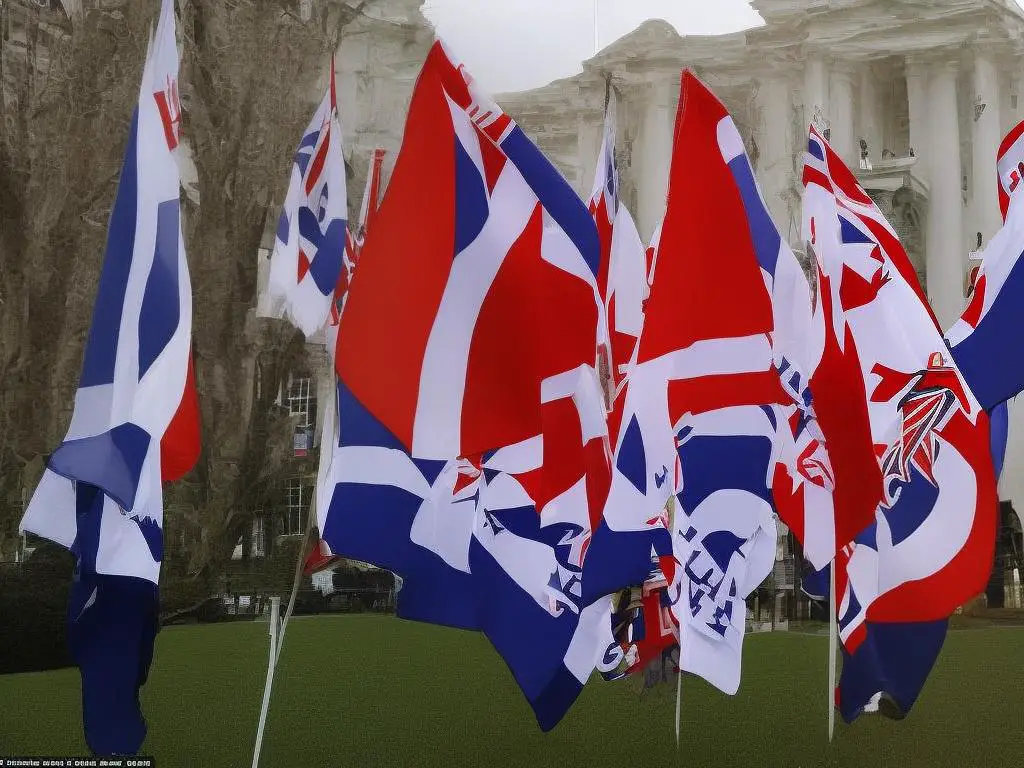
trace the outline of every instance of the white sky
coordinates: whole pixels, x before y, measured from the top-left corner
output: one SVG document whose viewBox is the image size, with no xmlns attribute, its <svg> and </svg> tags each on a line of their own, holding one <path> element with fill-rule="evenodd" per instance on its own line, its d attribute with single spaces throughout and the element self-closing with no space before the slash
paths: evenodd
<svg viewBox="0 0 1024 768">
<path fill-rule="evenodd" d="M 425 0 L 424 11 L 441 36 L 463 60 L 469 70 L 487 91 L 498 93 L 532 88 L 581 71 L 581 62 L 594 54 L 594 0 Z M 759 25 L 763 22 L 746 0 L 597 0 L 601 48 L 605 47 L 651 18 L 660 18 L 672 23 L 681 34 L 714 34 L 732 32 Z"/>
<path fill-rule="evenodd" d="M 442 37 L 463 60 L 474 77 L 492 94 L 536 87 L 581 71 L 581 62 L 594 54 L 595 1 L 599 6 L 600 45 L 604 47 L 635 29 L 646 19 L 659 18 L 671 22 L 681 34 L 718 34 L 738 31 L 762 24 L 761 17 L 749 6 L 749 0 L 425 0 L 424 11 Z M 1024 0 L 1016 0 L 1023 8 Z"/>
</svg>

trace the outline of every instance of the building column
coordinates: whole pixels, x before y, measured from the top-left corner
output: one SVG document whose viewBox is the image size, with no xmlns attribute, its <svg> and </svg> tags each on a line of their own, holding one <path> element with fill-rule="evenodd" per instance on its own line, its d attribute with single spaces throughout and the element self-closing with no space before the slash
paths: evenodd
<svg viewBox="0 0 1024 768">
<path fill-rule="evenodd" d="M 858 168 L 859 158 L 859 150 L 854 133 L 854 93 L 853 72 L 848 66 L 840 65 L 834 68 L 831 74 L 830 97 L 831 145 L 848 166 L 854 169 Z"/>
<path fill-rule="evenodd" d="M 642 102 L 643 108 L 639 137 L 634 149 L 634 160 L 638 162 L 633 174 L 637 185 L 637 224 L 642 240 L 648 243 L 665 212 L 672 152 L 674 116 L 670 112 L 673 90 L 680 86 L 677 77 L 665 77 L 651 84 Z"/>
<path fill-rule="evenodd" d="M 813 123 L 821 130 L 827 127 L 829 106 L 829 78 L 823 57 L 815 54 L 808 56 L 805 64 L 803 98 L 804 110 L 803 128 L 805 129 Z"/>
<path fill-rule="evenodd" d="M 859 97 L 860 104 L 858 115 L 859 121 L 858 138 L 863 138 L 867 143 L 869 150 L 869 160 L 873 163 L 881 159 L 882 149 L 882 129 L 878 99 L 874 76 L 870 64 L 865 64 L 860 70 Z M 858 161 L 859 159 L 859 143 L 858 145 Z"/>
<path fill-rule="evenodd" d="M 971 249 L 976 245 L 975 232 L 981 232 L 983 242 L 987 242 L 1003 226 L 998 201 L 998 177 L 996 163 L 998 148 L 1001 141 L 1001 97 L 998 72 L 992 58 L 980 51 L 975 56 L 973 79 L 973 144 L 972 148 L 973 170 L 973 180 L 971 189 L 973 230 L 969 234 Z"/>
<path fill-rule="evenodd" d="M 957 95 L 957 68 L 955 63 L 943 62 L 933 69 L 928 88 L 928 122 L 931 132 L 929 143 L 929 207 L 926 246 L 926 276 L 928 297 L 942 329 L 948 329 L 960 315 L 964 307 L 963 281 L 966 253 L 963 231 L 963 209 L 961 183 L 960 143 Z"/>
<path fill-rule="evenodd" d="M 769 211 L 774 222 L 785 239 L 791 243 L 800 236 L 800 226 L 794 223 L 788 193 L 794 181 L 794 140 L 792 128 L 792 88 L 787 78 L 783 74 L 772 73 L 760 81 L 756 96 L 759 118 L 755 134 L 758 145 L 759 154 L 755 171 Z"/>
<path fill-rule="evenodd" d="M 577 118 L 577 129 L 576 188 L 582 199 L 586 201 L 591 193 L 595 178 L 597 162 L 603 138 L 603 126 L 604 116 L 601 112 L 595 115 L 590 109 L 582 109 Z"/>
<path fill-rule="evenodd" d="M 925 64 L 919 61 L 908 59 L 905 63 L 905 70 L 908 98 L 909 126 L 909 146 L 914 152 L 916 159 L 913 169 L 914 175 L 927 184 L 929 180 L 928 163 L 931 155 L 927 140 L 929 132 L 929 116 L 928 95 L 929 73 Z"/>
</svg>

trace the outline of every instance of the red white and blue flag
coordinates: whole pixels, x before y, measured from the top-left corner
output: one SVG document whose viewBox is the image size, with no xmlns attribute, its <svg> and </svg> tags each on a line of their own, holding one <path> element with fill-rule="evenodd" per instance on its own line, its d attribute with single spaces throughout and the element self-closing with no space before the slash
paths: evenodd
<svg viewBox="0 0 1024 768">
<path fill-rule="evenodd" d="M 873 522 L 836 556 L 836 589 L 840 635 L 845 657 L 838 695 L 839 708 L 847 721 L 883 702 L 882 711 L 907 713 L 917 697 L 944 639 L 947 619 L 956 609 L 983 590 L 992 565 L 996 503 L 995 481 L 989 447 L 988 418 L 951 356 L 907 256 L 891 226 L 825 140 L 812 127 L 804 173 L 804 232 L 820 269 L 822 305 L 830 306 L 836 334 L 860 362 L 872 437 L 882 477 L 882 497 Z"/>
<path fill-rule="evenodd" d="M 982 264 L 975 277 L 969 304 L 962 316 L 946 334 L 958 367 L 981 405 L 989 411 L 1024 390 L 1024 356 L 1006 352 L 1007 339 L 1017 332 L 1024 320 L 1024 222 L 1024 202 L 1019 192 L 1024 170 L 1024 123 L 1020 123 L 1004 140 L 998 153 L 999 193 L 1004 225 L 986 245 L 981 254 Z"/>
<path fill-rule="evenodd" d="M 336 387 L 336 376 L 334 365 L 339 324 L 362 244 L 376 214 L 382 186 L 382 170 L 385 151 L 377 147 L 371 157 L 367 181 L 361 208 L 356 236 L 347 229 L 344 258 L 327 323 L 324 329 L 326 346 L 331 364 L 332 393 Z M 326 513 L 334 486 L 332 470 L 337 440 L 336 396 L 332 395 L 323 412 L 317 486 L 317 509 Z M 329 545 L 321 538 L 308 555 L 303 572 L 308 575 L 336 566 L 341 560 L 332 554 Z"/>
<path fill-rule="evenodd" d="M 279 221 L 271 264 L 267 296 L 271 315 L 286 317 L 308 337 L 320 331 L 330 314 L 342 270 L 347 238 L 347 193 L 342 139 L 336 96 L 334 60 L 332 56 L 328 88 L 300 142 L 294 158 L 289 186 Z"/>
<path fill-rule="evenodd" d="M 21 528 L 69 548 L 78 560 L 69 609 L 69 645 L 82 674 L 84 726 L 89 747 L 98 754 L 133 754 L 145 738 L 146 726 L 138 705 L 138 687 L 145 681 L 157 629 L 159 572 L 163 556 L 163 481 L 176 480 L 191 470 L 200 453 L 198 407 L 191 361 L 192 298 L 180 221 L 180 178 L 174 152 L 179 142 L 178 62 L 173 0 L 164 0 L 155 37 L 150 44 L 109 226 L 106 252 L 68 435 L 48 459 L 46 469 L 21 522 Z"/>
<path fill-rule="evenodd" d="M 553 166 L 438 42 L 431 50 L 414 90 L 401 151 L 373 227 L 368 232 L 341 320 L 337 351 L 339 436 L 333 497 L 321 520 L 323 537 L 333 552 L 390 569 L 404 579 L 397 610 L 402 617 L 484 631 L 503 656 L 546 730 L 559 721 L 596 665 L 610 631 L 608 601 L 582 609 L 582 563 L 608 482 L 605 412 L 595 366 L 600 306 L 596 280 L 599 257 L 597 231 L 586 207 Z"/>
<path fill-rule="evenodd" d="M 790 456 L 781 449 L 800 440 L 807 451 L 803 464 L 782 465 L 786 492 L 797 500 L 803 484 L 822 489 L 831 473 L 821 440 L 807 440 L 815 425 L 807 388 L 822 342 L 815 326 L 809 287 L 796 259 L 771 223 L 735 125 L 722 104 L 691 72 L 684 72 L 668 200 L 642 332 L 626 384 L 609 497 L 585 564 L 584 591 L 591 598 L 663 576 L 668 583 L 672 615 L 679 625 L 682 669 L 699 674 L 727 693 L 735 693 L 739 683 L 746 596 L 768 575 L 774 562 L 777 536 L 773 507 L 777 467 Z M 673 493 L 679 505 L 671 521 L 663 509 Z"/>
<path fill-rule="evenodd" d="M 354 234 L 354 239 L 356 247 L 354 261 L 358 261 L 358 253 L 365 239 L 366 233 L 373 224 L 379 204 L 383 188 L 382 183 L 383 165 L 386 154 L 385 149 L 377 147 L 373 152 L 370 161 L 364 193 L 361 204 L 358 225 Z"/>
<path fill-rule="evenodd" d="M 589 208 L 597 226 L 601 245 L 601 260 L 598 275 L 598 285 L 604 307 L 604 320 L 607 325 L 606 343 L 602 345 L 609 368 L 610 391 L 607 400 L 612 403 L 615 392 L 623 382 L 643 325 L 643 304 L 649 293 L 647 274 L 646 252 L 633 219 L 626 206 L 621 203 L 619 192 L 619 176 L 616 155 L 616 99 L 612 90 L 606 108 L 604 131 Z"/>
</svg>

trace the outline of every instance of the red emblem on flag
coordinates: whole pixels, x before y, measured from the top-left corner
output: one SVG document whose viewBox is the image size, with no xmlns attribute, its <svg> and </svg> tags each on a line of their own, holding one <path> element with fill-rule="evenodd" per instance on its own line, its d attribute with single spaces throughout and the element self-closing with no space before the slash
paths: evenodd
<svg viewBox="0 0 1024 768">
<path fill-rule="evenodd" d="M 168 147 L 172 151 L 178 147 L 180 134 L 181 112 L 177 82 L 168 75 L 165 90 L 157 92 L 154 96 L 163 126 Z"/>
</svg>

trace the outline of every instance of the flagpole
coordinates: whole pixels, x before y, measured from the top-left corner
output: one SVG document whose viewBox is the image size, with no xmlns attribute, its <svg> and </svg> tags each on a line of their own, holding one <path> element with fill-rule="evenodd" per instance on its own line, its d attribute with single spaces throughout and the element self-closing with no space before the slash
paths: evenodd
<svg viewBox="0 0 1024 768">
<path fill-rule="evenodd" d="M 252 768 L 258 768 L 260 754 L 273 680 L 277 659 L 277 647 L 280 607 L 280 596 L 272 596 L 271 601 L 271 613 L 269 625 L 270 643 L 270 649 L 267 674 L 252 764 Z"/>
<path fill-rule="evenodd" d="M 830 564 L 829 607 L 829 647 L 828 670 L 828 728 L 829 742 L 833 741 L 835 722 L 836 657 L 837 653 L 838 637 L 836 595 L 835 560 Z"/>
<path fill-rule="evenodd" d="M 596 56 L 600 51 L 599 13 L 599 8 L 600 0 L 594 0 L 593 18 L 594 26 L 594 55 Z"/>
</svg>

